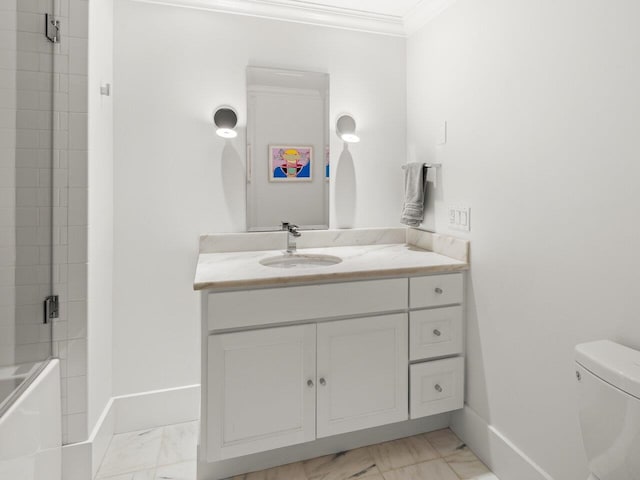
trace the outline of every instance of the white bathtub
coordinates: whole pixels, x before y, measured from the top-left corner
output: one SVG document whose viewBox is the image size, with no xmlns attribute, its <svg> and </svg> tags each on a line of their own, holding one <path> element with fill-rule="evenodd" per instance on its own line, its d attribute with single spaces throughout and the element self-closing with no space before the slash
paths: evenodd
<svg viewBox="0 0 640 480">
<path fill-rule="evenodd" d="M 22 394 L 0 418 L 0 480 L 61 480 L 61 418 L 59 361 L 55 359 L 50 361 Z"/>
<path fill-rule="evenodd" d="M 0 418 L 6 410 L 6 406 L 13 403 L 13 398 L 20 392 L 23 382 L 37 374 L 47 363 L 40 360 L 40 362 L 34 362 L 0 367 Z"/>
</svg>

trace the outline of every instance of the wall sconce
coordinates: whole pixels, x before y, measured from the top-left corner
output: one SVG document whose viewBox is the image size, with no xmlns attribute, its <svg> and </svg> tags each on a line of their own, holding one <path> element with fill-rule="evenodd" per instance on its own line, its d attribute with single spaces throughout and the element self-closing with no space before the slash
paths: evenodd
<svg viewBox="0 0 640 480">
<path fill-rule="evenodd" d="M 356 133 L 356 125 L 355 121 L 351 115 L 346 114 L 339 117 L 336 124 L 336 132 L 339 137 L 344 141 L 348 143 L 356 143 L 360 142 L 360 138 Z"/>
<path fill-rule="evenodd" d="M 216 134 L 221 137 L 226 138 L 235 138 L 237 135 L 235 128 L 237 124 L 237 115 L 233 109 L 229 107 L 219 107 L 214 114 L 214 122 L 217 127 Z"/>
</svg>

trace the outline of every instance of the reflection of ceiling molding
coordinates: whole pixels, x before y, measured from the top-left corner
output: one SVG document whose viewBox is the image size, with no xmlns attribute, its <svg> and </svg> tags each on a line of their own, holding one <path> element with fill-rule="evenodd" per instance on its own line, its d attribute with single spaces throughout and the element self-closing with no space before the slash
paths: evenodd
<svg viewBox="0 0 640 480">
<path fill-rule="evenodd" d="M 259 85 L 247 85 L 247 92 L 249 95 L 256 94 L 264 95 L 281 96 L 285 95 L 289 96 L 312 97 L 321 98 L 321 92 L 317 90 L 307 89 L 299 89 L 283 87 L 278 87 Z"/>
<path fill-rule="evenodd" d="M 134 0 L 139 2 L 171 5 L 220 12 L 258 17 L 339 28 L 395 36 L 405 36 L 412 33 L 421 28 L 455 2 L 455 0 L 418 0 L 415 6 L 404 16 L 383 14 L 371 11 L 354 10 L 305 1 L 297 0 Z"/>
</svg>

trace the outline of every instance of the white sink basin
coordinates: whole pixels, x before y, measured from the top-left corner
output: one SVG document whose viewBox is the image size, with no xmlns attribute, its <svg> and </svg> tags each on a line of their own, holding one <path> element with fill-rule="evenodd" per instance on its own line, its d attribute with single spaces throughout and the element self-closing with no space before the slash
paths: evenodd
<svg viewBox="0 0 640 480">
<path fill-rule="evenodd" d="M 319 254 L 285 254 L 267 258 L 260 261 L 260 264 L 270 267 L 279 268 L 314 268 L 334 265 L 342 262 L 341 258 L 335 256 Z"/>
</svg>

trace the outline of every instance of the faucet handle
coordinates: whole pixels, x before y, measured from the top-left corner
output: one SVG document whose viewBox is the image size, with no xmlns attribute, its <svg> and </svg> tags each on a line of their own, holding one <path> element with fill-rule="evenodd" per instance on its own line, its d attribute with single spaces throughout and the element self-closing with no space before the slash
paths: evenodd
<svg viewBox="0 0 640 480">
<path fill-rule="evenodd" d="M 299 233 L 298 231 L 299 227 L 298 225 L 283 221 L 281 223 L 281 227 L 283 231 L 287 231 L 293 234 L 295 234 Z"/>
<path fill-rule="evenodd" d="M 288 230 L 294 237 L 298 237 L 302 235 L 301 234 L 299 231 L 299 226 L 295 224 L 289 224 L 288 226 Z"/>
</svg>

